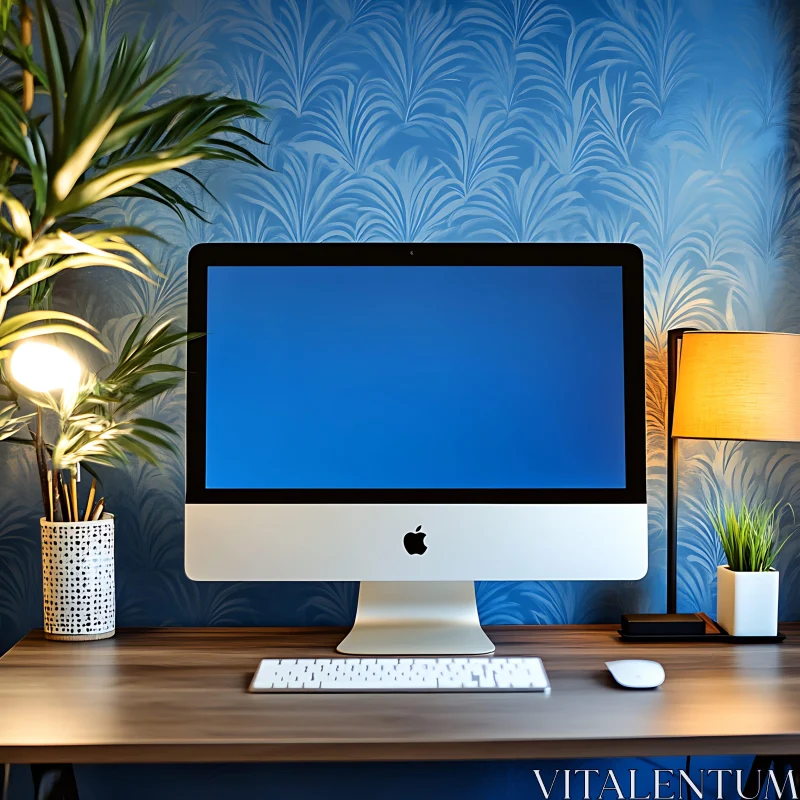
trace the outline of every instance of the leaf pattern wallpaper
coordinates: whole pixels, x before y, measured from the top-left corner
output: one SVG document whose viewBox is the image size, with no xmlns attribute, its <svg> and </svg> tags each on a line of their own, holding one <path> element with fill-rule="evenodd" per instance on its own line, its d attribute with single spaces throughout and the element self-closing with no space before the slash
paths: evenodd
<svg viewBox="0 0 800 800">
<path fill-rule="evenodd" d="M 482 619 L 487 623 L 549 623 L 612 620 L 622 611 L 661 609 L 664 595 L 664 445 L 665 335 L 670 326 L 800 331 L 800 274 L 796 260 L 800 222 L 800 168 L 796 76 L 798 40 L 791 4 L 766 0 L 201 0 L 127 0 L 111 13 L 114 36 L 140 28 L 159 35 L 158 61 L 186 53 L 175 91 L 225 91 L 267 105 L 269 120 L 253 130 L 270 143 L 261 153 L 275 171 L 202 166 L 216 203 L 185 178 L 174 186 L 207 211 L 208 222 L 182 222 L 146 200 L 131 199 L 102 208 L 104 218 L 148 227 L 165 239 L 152 253 L 169 278 L 156 288 L 119 274 L 97 273 L 91 286 L 84 276 L 59 283 L 57 300 L 65 309 L 79 309 L 98 325 L 112 349 L 117 351 L 140 313 L 184 315 L 187 248 L 204 241 L 631 241 L 643 248 L 647 270 L 643 328 L 647 351 L 650 532 L 650 571 L 645 581 L 628 583 L 491 583 L 478 585 Z M 138 462 L 123 470 L 104 472 L 106 496 L 118 519 L 119 625 L 346 624 L 353 616 L 358 587 L 348 584 L 195 584 L 183 575 L 183 466 L 175 459 L 159 470 Z M 768 480 L 768 497 L 794 503 L 800 499 L 800 450 L 790 446 L 695 443 L 683 446 L 680 548 L 680 606 L 712 611 L 715 601 L 715 568 L 723 556 L 705 520 L 704 503 L 719 496 L 758 496 Z M 41 621 L 36 481 L 27 449 L 0 446 L 3 479 L 0 494 L 0 645 L 5 648 Z M 782 618 L 800 617 L 799 542 L 783 553 Z M 182 429 L 185 397 L 179 392 L 161 401 L 154 413 Z M 231 386 L 231 415 L 247 415 L 246 400 Z"/>
<path fill-rule="evenodd" d="M 63 278 L 57 286 L 59 306 L 87 314 L 116 352 L 141 313 L 185 315 L 187 249 L 202 241 L 625 241 L 637 244 L 645 254 L 646 292 L 641 330 L 646 342 L 650 569 L 644 581 L 625 583 L 482 583 L 477 586 L 483 623 L 571 623 L 616 620 L 621 611 L 663 610 L 665 590 L 665 332 L 672 327 L 800 331 L 800 36 L 792 0 L 125 0 L 110 16 L 113 36 L 143 27 L 159 37 L 158 61 L 185 54 L 175 91 L 223 91 L 267 105 L 269 120 L 251 129 L 270 143 L 259 152 L 274 170 L 200 166 L 217 203 L 186 178 L 174 181 L 177 190 L 206 209 L 208 221 L 182 222 L 148 201 L 132 199 L 102 207 L 104 218 L 148 227 L 164 239 L 150 251 L 169 278 L 156 288 L 109 273 Z M 104 475 L 104 493 L 117 517 L 118 625 L 218 625 L 347 624 L 353 618 L 358 587 L 353 584 L 217 584 L 189 582 L 183 572 L 183 464 L 175 458 L 158 470 L 140 462 Z M 800 447 L 698 441 L 682 447 L 679 604 L 682 610 L 715 610 L 715 567 L 724 558 L 705 518 L 705 504 L 721 497 L 766 497 L 797 505 L 800 500 Z M 36 469 L 24 449 L 0 446 L 0 653 L 42 620 Z M 800 619 L 800 536 L 781 553 L 781 618 Z M 159 402 L 155 414 L 183 430 L 185 396 L 177 391 Z M 247 400 L 238 387 L 231 387 L 230 416 L 246 420 Z"/>
</svg>

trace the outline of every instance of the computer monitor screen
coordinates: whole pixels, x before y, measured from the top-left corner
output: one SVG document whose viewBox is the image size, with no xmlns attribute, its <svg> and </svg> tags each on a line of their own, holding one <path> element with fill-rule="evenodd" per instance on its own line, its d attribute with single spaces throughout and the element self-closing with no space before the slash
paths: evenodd
<svg viewBox="0 0 800 800">
<path fill-rule="evenodd" d="M 207 279 L 205 486 L 210 489 L 621 489 L 626 486 L 625 369 L 623 338 L 623 278 L 621 266 L 345 266 L 208 266 Z"/>
</svg>

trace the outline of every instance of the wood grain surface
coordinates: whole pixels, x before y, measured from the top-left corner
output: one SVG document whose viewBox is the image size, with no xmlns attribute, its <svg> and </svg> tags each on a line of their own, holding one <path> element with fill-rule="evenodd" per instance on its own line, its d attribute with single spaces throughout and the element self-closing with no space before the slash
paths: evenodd
<svg viewBox="0 0 800 800">
<path fill-rule="evenodd" d="M 498 627 L 487 629 L 502 655 L 536 655 L 542 657 L 552 684 L 552 694 L 401 694 L 297 695 L 247 694 L 247 686 L 261 658 L 331 656 L 344 631 L 330 628 L 278 629 L 124 629 L 110 640 L 81 643 L 48 642 L 39 630 L 31 633 L 0 660 L 0 762 L 209 762 L 345 760 L 427 760 L 709 754 L 800 754 L 800 625 L 786 625 L 787 640 L 783 645 L 676 644 L 646 645 L 621 644 L 614 626 Z M 635 692 L 616 687 L 603 664 L 616 658 L 651 658 L 664 664 L 667 678 L 661 689 Z"/>
</svg>

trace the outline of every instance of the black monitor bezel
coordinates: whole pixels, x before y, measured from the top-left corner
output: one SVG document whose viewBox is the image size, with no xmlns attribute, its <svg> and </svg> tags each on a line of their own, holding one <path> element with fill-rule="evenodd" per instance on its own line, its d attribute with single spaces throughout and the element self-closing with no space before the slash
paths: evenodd
<svg viewBox="0 0 800 800">
<path fill-rule="evenodd" d="M 371 489 L 301 488 L 223 489 L 206 487 L 206 340 L 203 336 L 188 343 L 186 455 L 186 502 L 190 504 L 361 503 L 378 504 L 637 504 L 646 503 L 646 470 L 643 258 L 640 249 L 632 244 L 448 243 L 398 244 L 344 243 L 300 244 L 210 243 L 193 246 L 188 257 L 188 330 L 205 333 L 207 329 L 207 273 L 209 266 L 262 266 L 273 264 L 352 266 L 398 265 L 479 266 L 621 266 L 623 279 L 623 328 L 625 391 L 626 487 L 607 489 L 498 489 L 432 488 Z M 249 412 L 243 399 L 239 413 L 244 431 Z"/>
</svg>

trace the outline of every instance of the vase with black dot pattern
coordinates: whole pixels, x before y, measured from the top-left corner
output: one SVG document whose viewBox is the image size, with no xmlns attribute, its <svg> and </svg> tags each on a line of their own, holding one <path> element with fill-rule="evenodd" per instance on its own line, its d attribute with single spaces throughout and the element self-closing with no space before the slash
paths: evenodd
<svg viewBox="0 0 800 800">
<path fill-rule="evenodd" d="M 100 520 L 81 522 L 48 522 L 41 519 L 44 616 L 45 637 L 49 639 L 67 641 L 80 641 L 104 639 L 113 636 L 115 631 L 114 517 L 110 514 L 104 514 Z"/>
</svg>

